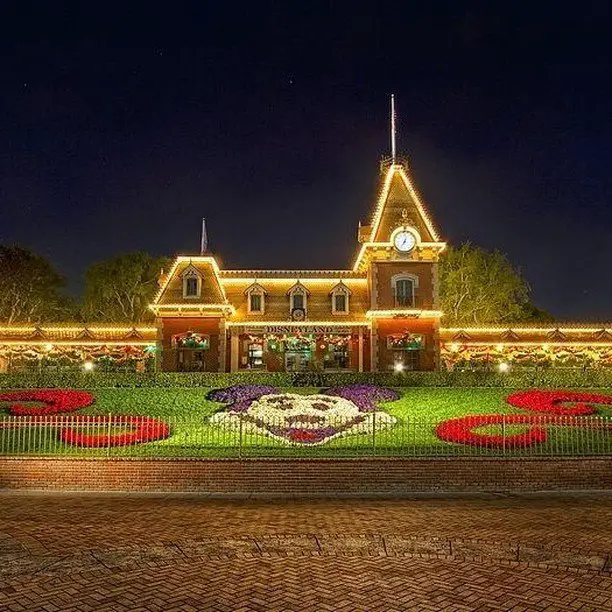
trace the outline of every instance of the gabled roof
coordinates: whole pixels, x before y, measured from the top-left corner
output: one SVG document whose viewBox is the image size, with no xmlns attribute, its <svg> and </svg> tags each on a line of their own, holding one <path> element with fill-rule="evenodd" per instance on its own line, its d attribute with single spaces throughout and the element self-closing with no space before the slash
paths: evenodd
<svg viewBox="0 0 612 612">
<path fill-rule="evenodd" d="M 352 292 L 350 289 L 341 279 L 337 284 L 332 287 L 328 295 L 331 295 L 339 290 L 345 291 L 349 296 Z"/>
<path fill-rule="evenodd" d="M 202 275 L 198 268 L 191 263 L 182 270 L 180 274 L 181 277 L 184 277 L 188 275 L 192 275 L 201 277 Z"/>
<path fill-rule="evenodd" d="M 256 290 L 261 292 L 265 295 L 268 293 L 264 287 L 259 283 L 256 281 L 247 286 L 244 292 L 245 294 L 250 293 Z"/>
<path fill-rule="evenodd" d="M 441 241 L 439 233 L 432 220 L 408 173 L 407 164 L 393 161 L 385 166 L 383 182 L 379 197 L 369 226 L 360 226 L 358 235 L 361 246 L 352 270 L 358 271 L 364 267 L 364 263 L 372 256 L 386 258 L 394 251 L 392 241 L 393 234 L 403 226 L 408 226 L 413 229 L 418 238 L 415 252 L 420 252 L 427 261 L 437 258 L 437 254 L 447 246 Z"/>
<path fill-rule="evenodd" d="M 183 296 L 183 290 L 182 275 L 189 270 L 194 270 L 201 278 L 201 294 L 198 303 L 205 305 L 217 305 L 222 306 L 228 304 L 224 289 L 219 280 L 219 269 L 214 257 L 194 257 L 178 256 L 175 261 L 168 275 L 165 279 L 151 306 L 154 310 L 158 307 L 188 304 L 193 307 L 195 303 L 193 299 L 186 300 Z"/>
<path fill-rule="evenodd" d="M 391 232 L 397 224 L 398 217 L 402 210 L 406 210 L 424 242 L 440 242 L 440 236 L 424 204 L 412 182 L 407 169 L 407 165 L 399 163 L 391 163 L 386 170 L 381 191 L 377 205 L 373 212 L 369 242 L 380 242 L 388 240 Z"/>
<path fill-rule="evenodd" d="M 297 290 L 303 290 L 306 295 L 310 295 L 311 293 L 305 285 L 303 284 L 299 281 L 299 280 L 290 287 L 289 288 L 286 293 L 288 295 L 292 294 Z"/>
</svg>

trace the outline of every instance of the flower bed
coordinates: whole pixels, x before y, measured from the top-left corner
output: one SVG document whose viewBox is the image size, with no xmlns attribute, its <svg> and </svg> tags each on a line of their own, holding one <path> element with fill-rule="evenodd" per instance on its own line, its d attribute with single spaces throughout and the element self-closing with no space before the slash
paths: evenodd
<svg viewBox="0 0 612 612">
<path fill-rule="evenodd" d="M 47 417 L 70 413 L 94 404 L 94 396 L 86 391 L 67 389 L 34 389 L 36 390 L 15 391 L 0 393 L 0 402 L 40 402 L 43 406 L 28 406 L 17 403 L 11 404 L 9 411 L 12 416 L 24 416 L 41 417 L 34 422 L 39 426 L 46 422 L 57 427 L 60 440 L 66 443 L 83 447 L 109 447 L 144 443 L 167 438 L 170 432 L 167 424 L 156 418 L 125 415 L 100 416 L 76 415 L 68 419 L 52 420 Z M 114 426 L 129 427 L 132 431 L 112 435 L 109 431 Z M 90 434 L 92 429 L 96 431 L 104 431 L 105 433 Z M 76 422 L 78 426 L 72 426 Z"/>
<path fill-rule="evenodd" d="M 45 416 L 72 412 L 91 405 L 94 401 L 94 396 L 87 392 L 69 389 L 35 389 L 37 390 L 14 391 L 0 393 L 0 402 L 39 402 L 45 404 L 41 406 L 27 406 L 17 403 L 12 404 L 9 408 L 10 415 L 19 416 Z"/>
<path fill-rule="evenodd" d="M 374 431 L 391 427 L 397 422 L 394 417 L 376 407 L 374 402 L 396 400 L 400 396 L 392 390 L 372 385 L 351 385 L 330 389 L 323 393 L 308 395 L 289 393 L 280 393 L 275 388 L 257 385 L 240 385 L 210 392 L 209 398 L 218 401 L 232 402 L 228 408 L 212 416 L 210 422 L 234 431 L 253 435 L 262 434 L 293 445 L 321 445 L 341 436 L 361 434 L 370 434 Z"/>
<path fill-rule="evenodd" d="M 122 446 L 146 443 L 167 438 L 171 432 L 168 425 L 159 419 L 146 417 L 118 415 L 110 416 L 87 416 L 79 415 L 70 419 L 70 426 L 62 426 L 59 434 L 60 440 L 68 444 L 82 447 L 93 448 Z M 129 427 L 132 431 L 113 434 L 105 432 L 112 427 L 124 429 Z M 105 433 L 90 433 L 92 428 L 96 431 L 104 431 Z M 77 426 L 71 426 L 76 420 Z"/>
<path fill-rule="evenodd" d="M 530 415 L 501 415 L 497 414 L 469 415 L 444 421 L 435 428 L 436 435 L 442 440 L 453 443 L 473 445 L 488 448 L 523 448 L 546 442 L 548 437 L 546 426 L 567 426 L 574 423 L 558 417 L 567 416 L 582 416 L 596 414 L 597 410 L 593 404 L 612 405 L 612 396 L 564 391 L 527 390 L 510 394 L 505 400 L 508 404 L 521 409 L 551 415 L 549 419 Z M 480 433 L 473 430 L 492 425 L 515 425 L 518 424 L 531 425 L 525 432 L 517 434 L 496 434 Z M 606 424 L 605 429 L 610 432 L 610 427 Z"/>
<path fill-rule="evenodd" d="M 527 390 L 511 394 L 506 399 L 507 403 L 515 407 L 531 411 L 563 416 L 575 416 L 595 414 L 597 410 L 593 404 L 612 404 L 612 396 L 566 391 Z M 566 406 L 567 403 L 572 403 L 572 406 Z"/>
<path fill-rule="evenodd" d="M 541 425 L 537 425 L 543 421 L 529 415 L 492 415 L 470 415 L 444 421 L 436 427 L 436 435 L 441 439 L 448 442 L 478 446 L 489 448 L 524 448 L 536 444 L 546 442 L 547 438 L 547 430 Z M 515 425 L 518 424 L 531 425 L 525 432 L 517 434 L 497 434 L 481 433 L 473 431 L 486 426 L 499 425 Z"/>
</svg>

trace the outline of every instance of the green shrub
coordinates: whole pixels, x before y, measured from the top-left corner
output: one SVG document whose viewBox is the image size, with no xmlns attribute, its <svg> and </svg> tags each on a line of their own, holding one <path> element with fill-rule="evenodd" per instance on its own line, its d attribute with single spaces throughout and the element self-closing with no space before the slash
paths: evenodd
<svg viewBox="0 0 612 612">
<path fill-rule="evenodd" d="M 119 373 L 58 371 L 54 372 L 36 372 L 13 374 L 0 374 L 0 388 L 8 389 L 23 388 L 54 388 L 61 387 L 84 388 L 116 388 L 157 387 L 174 388 L 221 387 L 238 384 L 267 384 L 282 388 L 297 387 L 323 387 L 357 383 L 368 383 L 394 387 L 479 387 L 502 388 L 601 388 L 612 387 L 612 370 L 578 370 L 549 368 L 540 370 L 515 370 L 505 373 L 474 371 L 381 373 L 356 372 L 336 373 L 310 372 L 299 373 L 281 372 L 277 373 L 259 372 L 221 373 Z"/>
</svg>

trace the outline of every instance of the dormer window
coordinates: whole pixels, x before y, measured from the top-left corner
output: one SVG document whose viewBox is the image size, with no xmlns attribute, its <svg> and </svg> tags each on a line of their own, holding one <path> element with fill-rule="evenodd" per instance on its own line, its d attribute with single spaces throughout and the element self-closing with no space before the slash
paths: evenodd
<svg viewBox="0 0 612 612">
<path fill-rule="evenodd" d="M 415 307 L 415 289 L 418 288 L 418 277 L 411 274 L 403 273 L 392 276 L 392 287 L 395 307 L 406 308 L 411 308 Z"/>
<path fill-rule="evenodd" d="M 266 292 L 262 286 L 257 283 L 253 283 L 245 292 L 247 297 L 247 309 L 249 314 L 263 314 L 265 309 L 265 298 Z"/>
<path fill-rule="evenodd" d="M 263 312 L 262 295 L 257 293 L 252 293 L 249 297 L 250 300 L 249 305 L 249 311 L 255 313 Z"/>
<path fill-rule="evenodd" d="M 290 313 L 293 314 L 295 313 L 305 315 L 307 307 L 308 290 L 298 281 L 288 292 L 290 300 Z"/>
<path fill-rule="evenodd" d="M 350 291 L 344 283 L 340 282 L 330 291 L 332 303 L 332 314 L 348 314 L 349 310 L 349 299 Z"/>
<path fill-rule="evenodd" d="M 295 308 L 304 309 L 305 305 L 305 296 L 303 292 L 297 292 L 292 295 L 292 309 L 297 309 Z"/>
<path fill-rule="evenodd" d="M 201 295 L 201 291 L 202 279 L 200 273 L 193 267 L 189 267 L 183 274 L 183 297 L 190 299 L 199 298 Z"/>
</svg>

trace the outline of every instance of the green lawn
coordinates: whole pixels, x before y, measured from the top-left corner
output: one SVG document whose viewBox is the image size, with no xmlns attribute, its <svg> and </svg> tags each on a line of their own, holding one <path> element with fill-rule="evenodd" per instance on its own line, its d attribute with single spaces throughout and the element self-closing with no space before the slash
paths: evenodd
<svg viewBox="0 0 612 612">
<path fill-rule="evenodd" d="M 398 401 L 382 404 L 381 408 L 397 418 L 397 423 L 389 430 L 376 432 L 374 436 L 365 434 L 348 436 L 314 447 L 292 446 L 263 434 L 241 436 L 235 429 L 207 423 L 208 418 L 224 406 L 206 399 L 207 388 L 106 388 L 93 390 L 95 404 L 77 414 L 103 414 L 146 415 L 160 418 L 171 426 L 171 436 L 166 440 L 145 444 L 107 449 L 86 449 L 70 446 L 59 441 L 56 428 L 48 426 L 23 429 L 0 428 L 0 454 L 74 454 L 92 456 L 122 455 L 145 456 L 317 456 L 395 455 L 409 456 L 468 455 L 500 455 L 502 451 L 444 442 L 435 437 L 435 426 L 445 419 L 472 414 L 526 414 L 506 404 L 504 399 L 512 390 L 495 388 L 409 388 L 397 389 L 401 396 Z M 612 454 L 612 430 L 588 430 L 583 427 L 550 427 L 548 442 L 520 450 L 506 451 L 515 455 L 580 454 Z M 601 406 L 597 416 L 612 418 L 612 407 Z M 522 425 L 504 429 L 508 435 L 526 430 Z M 314 393 L 319 390 L 299 388 L 285 390 L 300 393 Z M 612 396 L 612 390 L 589 390 Z M 118 433 L 114 430 L 89 431 L 91 433 Z M 499 427 L 490 427 L 489 433 L 500 433 Z M 0 411 L 6 415 L 6 405 L 0 404 Z"/>
</svg>

